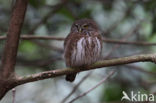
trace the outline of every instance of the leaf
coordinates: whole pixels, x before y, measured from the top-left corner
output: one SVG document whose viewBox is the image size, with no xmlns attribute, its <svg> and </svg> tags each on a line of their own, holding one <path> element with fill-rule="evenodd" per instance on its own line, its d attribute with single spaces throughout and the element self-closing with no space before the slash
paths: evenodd
<svg viewBox="0 0 156 103">
<path fill-rule="evenodd" d="M 109 83 L 105 85 L 103 93 L 102 98 L 101 97 L 102 102 L 111 101 L 120 101 L 123 95 L 122 94 L 122 90 L 123 90 L 121 86 L 119 84 L 113 83 Z"/>
<path fill-rule="evenodd" d="M 70 12 L 64 7 L 57 12 L 60 14 L 62 14 L 68 18 L 72 20 L 74 20 L 73 16 L 72 16 L 71 12 Z"/>
<path fill-rule="evenodd" d="M 36 8 L 40 8 L 38 7 L 45 5 L 46 1 L 47 0 L 29 0 L 29 4 Z"/>
</svg>

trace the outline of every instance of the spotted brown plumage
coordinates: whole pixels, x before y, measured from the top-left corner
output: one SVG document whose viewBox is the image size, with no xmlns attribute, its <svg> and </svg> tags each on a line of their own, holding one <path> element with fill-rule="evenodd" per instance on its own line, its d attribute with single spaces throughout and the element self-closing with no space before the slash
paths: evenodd
<svg viewBox="0 0 156 103">
<path fill-rule="evenodd" d="M 90 65 L 95 62 L 98 61 L 101 55 L 102 47 L 102 41 L 99 30 L 96 24 L 93 20 L 89 19 L 82 19 L 74 22 L 71 28 L 71 30 L 67 37 L 66 38 L 64 44 L 64 56 L 66 64 L 67 67 L 76 68 L 84 67 Z M 75 80 L 76 74 L 69 74 L 66 76 L 66 80 L 71 82 Z"/>
</svg>

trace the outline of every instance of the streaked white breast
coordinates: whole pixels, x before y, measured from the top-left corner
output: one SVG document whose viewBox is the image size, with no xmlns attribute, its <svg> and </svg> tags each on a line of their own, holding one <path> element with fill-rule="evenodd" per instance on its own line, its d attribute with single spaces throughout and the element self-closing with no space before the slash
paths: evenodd
<svg viewBox="0 0 156 103">
<path fill-rule="evenodd" d="M 73 50 L 73 51 L 71 55 L 71 64 L 72 66 L 76 66 L 89 65 L 97 61 L 98 59 L 101 55 L 101 45 L 100 41 L 97 37 L 95 38 L 90 38 L 92 37 L 84 38 L 85 37 L 81 38 L 82 39 L 78 40 L 77 45 Z M 91 48 L 92 44 L 93 43 L 95 44 L 95 47 L 91 49 L 90 49 L 86 48 L 86 46 L 88 41 L 89 46 L 88 44 L 89 48 Z M 86 55 L 87 52 L 87 57 Z M 91 41 L 95 41 L 93 42 Z"/>
</svg>

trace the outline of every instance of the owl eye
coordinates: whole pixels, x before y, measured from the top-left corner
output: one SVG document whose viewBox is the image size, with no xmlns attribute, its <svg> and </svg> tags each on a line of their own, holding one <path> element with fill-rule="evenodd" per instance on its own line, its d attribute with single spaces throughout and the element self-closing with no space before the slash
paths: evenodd
<svg viewBox="0 0 156 103">
<path fill-rule="evenodd" d="M 76 24 L 74 25 L 78 28 L 79 27 L 78 24 Z"/>
<path fill-rule="evenodd" d="M 85 28 L 88 28 L 90 26 L 86 24 L 82 26 Z"/>
</svg>

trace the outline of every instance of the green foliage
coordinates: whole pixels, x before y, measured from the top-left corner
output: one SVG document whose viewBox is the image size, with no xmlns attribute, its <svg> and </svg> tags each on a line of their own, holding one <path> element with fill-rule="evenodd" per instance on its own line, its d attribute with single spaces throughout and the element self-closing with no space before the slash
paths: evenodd
<svg viewBox="0 0 156 103">
<path fill-rule="evenodd" d="M 156 14 L 155 10 L 156 4 L 156 0 L 148 0 L 145 4 L 144 2 L 145 7 L 144 5 L 145 9 L 145 11 L 146 9 L 148 13 L 152 16 L 153 16 L 152 24 L 153 22 L 152 34 L 156 33 Z"/>
<path fill-rule="evenodd" d="M 156 73 L 156 65 L 152 63 L 148 63 L 147 68 L 146 70 L 150 72 Z M 155 79 L 156 81 L 156 78 Z"/>
<path fill-rule="evenodd" d="M 74 19 L 70 11 L 68 10 L 66 9 L 68 8 L 62 7 L 64 8 L 60 9 L 58 13 L 63 15 L 68 18 L 72 20 L 74 20 Z"/>
<path fill-rule="evenodd" d="M 79 16 L 79 18 L 90 18 L 91 16 L 91 10 L 86 10 L 82 12 Z"/>
<path fill-rule="evenodd" d="M 104 88 L 103 93 L 101 99 L 102 102 L 108 101 L 106 102 L 111 101 L 120 101 L 121 97 L 122 97 L 122 93 L 123 89 L 120 85 L 121 84 L 112 83 L 108 83 L 104 85 Z"/>
<path fill-rule="evenodd" d="M 147 11 L 154 10 L 156 6 L 156 0 L 148 0 L 143 4 L 146 6 L 144 6 Z"/>
<path fill-rule="evenodd" d="M 103 7 L 106 11 L 110 12 L 112 9 L 113 4 L 115 0 L 103 0 Z"/>
<path fill-rule="evenodd" d="M 154 17 L 152 21 L 153 25 L 152 32 L 152 34 L 155 34 L 156 32 L 156 15 L 154 15 Z"/>
<path fill-rule="evenodd" d="M 40 56 L 39 52 L 38 54 L 39 48 L 36 44 L 35 44 L 29 41 L 25 40 L 23 42 L 22 40 L 19 46 L 19 52 L 22 54 L 27 54 L 25 56 L 27 57 L 25 58 L 31 59 L 35 58 L 39 58 Z"/>
<path fill-rule="evenodd" d="M 147 41 L 151 42 L 155 42 L 156 40 L 156 33 L 155 33 L 147 39 L 149 40 Z M 156 48 L 154 46 L 152 49 L 153 52 L 156 52 Z"/>
<path fill-rule="evenodd" d="M 36 8 L 40 8 L 38 7 L 45 5 L 46 1 L 47 0 L 29 0 L 29 4 Z"/>
<path fill-rule="evenodd" d="M 33 53 L 37 51 L 37 46 L 33 43 L 29 41 L 25 40 L 21 42 L 20 45 L 19 50 L 22 52 Z"/>
</svg>

